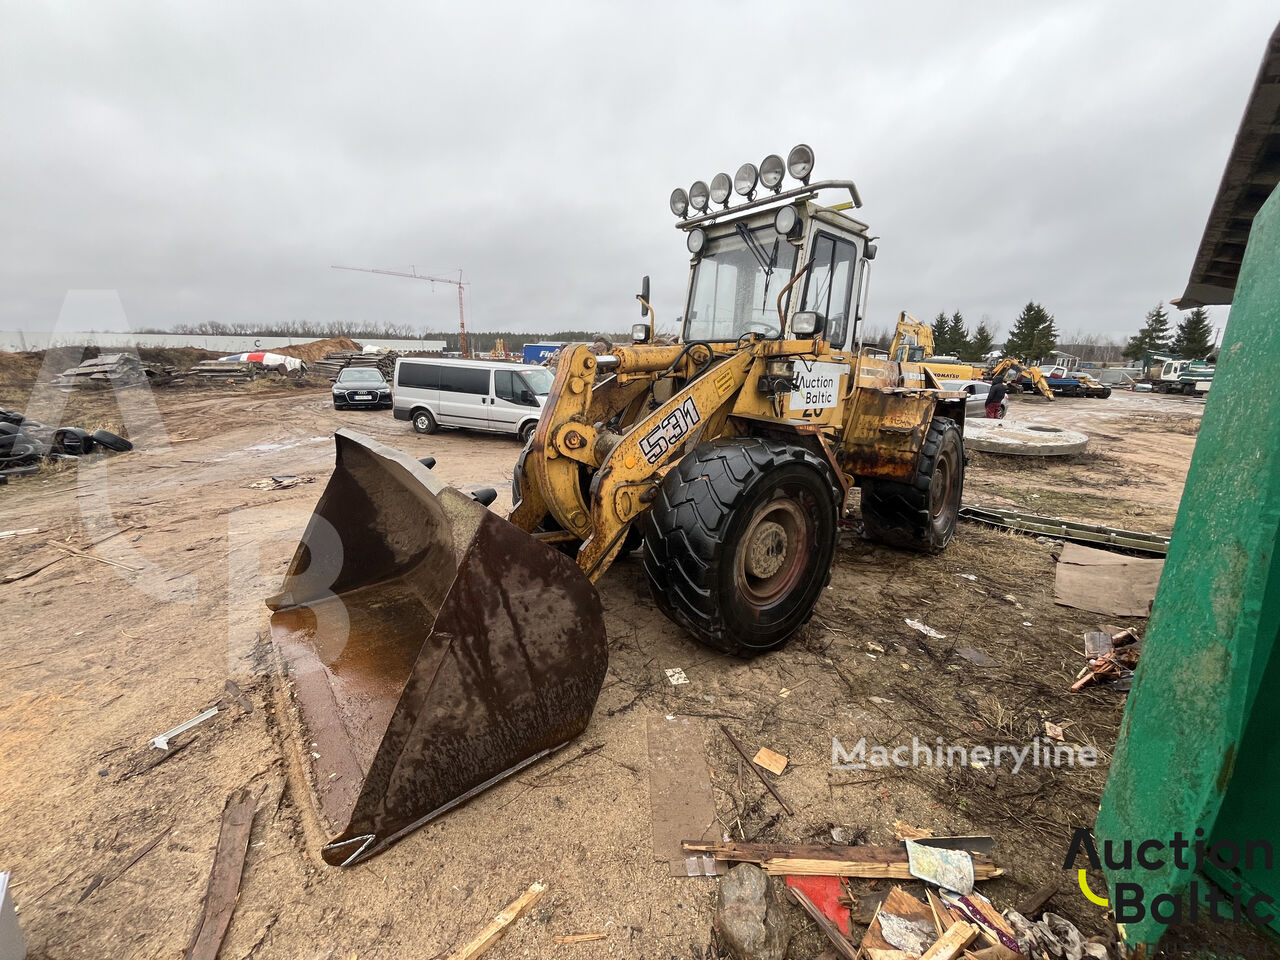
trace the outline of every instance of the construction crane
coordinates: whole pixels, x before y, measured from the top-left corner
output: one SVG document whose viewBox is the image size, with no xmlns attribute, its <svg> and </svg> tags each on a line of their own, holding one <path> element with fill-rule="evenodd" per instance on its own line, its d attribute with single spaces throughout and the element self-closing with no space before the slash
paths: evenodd
<svg viewBox="0 0 1280 960">
<path fill-rule="evenodd" d="M 458 294 L 460 339 L 460 351 L 463 357 L 469 357 L 465 326 L 463 287 L 470 284 L 462 279 L 462 269 L 458 271 L 458 279 L 438 276 L 421 275 L 416 273 L 416 267 L 412 266 L 408 273 L 383 269 L 361 268 L 347 266 L 331 265 L 333 269 L 341 269 L 429 281 L 433 284 L 442 283 L 456 285 Z"/>
</svg>

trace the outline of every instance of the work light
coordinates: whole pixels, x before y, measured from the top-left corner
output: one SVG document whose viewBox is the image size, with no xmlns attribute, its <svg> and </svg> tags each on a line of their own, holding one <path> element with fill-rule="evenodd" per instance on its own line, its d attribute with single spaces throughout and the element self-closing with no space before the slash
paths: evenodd
<svg viewBox="0 0 1280 960">
<path fill-rule="evenodd" d="M 732 181 L 728 174 L 721 172 L 713 177 L 710 184 L 710 197 L 713 202 L 726 205 L 732 193 Z"/>
<path fill-rule="evenodd" d="M 683 188 L 676 188 L 672 193 L 670 197 L 670 208 L 673 214 L 678 217 L 684 217 L 688 210 L 689 206 L 689 196 Z"/>
<path fill-rule="evenodd" d="M 687 243 L 687 247 L 690 253 L 695 256 L 701 255 L 705 248 L 708 239 L 705 231 L 700 228 L 696 228 L 688 232 Z"/>
<path fill-rule="evenodd" d="M 758 180 L 758 171 L 754 164 L 744 163 L 736 172 L 734 180 L 734 189 L 736 193 L 749 199 L 752 197 Z"/>
<path fill-rule="evenodd" d="M 767 188 L 778 192 L 785 173 L 785 166 L 781 157 L 775 154 L 770 154 L 761 162 L 759 170 L 760 183 Z"/>
<path fill-rule="evenodd" d="M 792 148 L 787 159 L 787 168 L 792 177 L 807 185 L 814 166 L 814 155 L 811 147 L 805 144 L 799 144 Z"/>
<path fill-rule="evenodd" d="M 694 210 L 701 213 L 707 210 L 709 199 L 709 188 L 705 181 L 698 180 L 693 183 L 689 190 L 689 198 L 690 204 Z"/>
</svg>

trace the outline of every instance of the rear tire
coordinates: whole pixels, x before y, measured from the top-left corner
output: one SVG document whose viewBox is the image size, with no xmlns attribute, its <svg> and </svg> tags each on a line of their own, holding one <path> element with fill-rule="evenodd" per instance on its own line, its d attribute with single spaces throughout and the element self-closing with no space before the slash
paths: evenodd
<svg viewBox="0 0 1280 960">
<path fill-rule="evenodd" d="M 775 439 L 721 439 L 698 446 L 668 473 L 652 508 L 645 516 L 645 569 L 655 601 L 663 613 L 708 646 L 747 658 L 783 646 L 810 617 L 821 592 L 829 581 L 837 534 L 839 488 L 826 462 L 808 450 Z"/>
<path fill-rule="evenodd" d="M 914 482 L 908 483 L 869 479 L 863 482 L 861 503 L 864 525 L 869 539 L 890 546 L 934 554 L 942 552 L 954 536 L 963 489 L 964 457 L 960 430 L 950 418 L 934 417 L 922 449 Z"/>
<path fill-rule="evenodd" d="M 537 422 L 533 421 L 520 427 L 516 437 L 522 445 L 527 445 L 531 440 L 537 427 Z"/>
<path fill-rule="evenodd" d="M 438 428 L 437 421 L 430 411 L 425 409 L 418 409 L 413 412 L 412 419 L 412 424 L 415 431 L 420 434 L 434 434 Z"/>
</svg>

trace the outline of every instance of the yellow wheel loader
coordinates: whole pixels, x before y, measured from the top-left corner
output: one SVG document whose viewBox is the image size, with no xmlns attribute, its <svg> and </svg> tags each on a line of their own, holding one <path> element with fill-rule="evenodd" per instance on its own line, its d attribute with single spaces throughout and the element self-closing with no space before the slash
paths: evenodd
<svg viewBox="0 0 1280 960">
<path fill-rule="evenodd" d="M 425 465 L 371 440 L 340 430 L 337 466 L 272 607 L 272 633 L 292 682 L 311 780 L 330 839 L 322 852 L 330 863 L 355 863 L 407 831 L 567 742 L 585 729 L 603 678 L 607 654 L 600 603 L 592 585 L 622 553 L 644 546 L 644 568 L 658 607 L 699 641 L 730 654 L 749 656 L 781 647 L 807 622 L 830 576 L 840 522 L 856 486 L 864 530 L 872 541 L 929 553 L 942 551 L 954 535 L 964 478 L 964 392 L 945 391 L 925 367 L 862 352 L 859 341 L 875 244 L 850 210 L 861 203 L 853 181 L 811 181 L 813 151 L 801 144 L 784 161 L 777 155 L 672 193 L 670 206 L 692 257 L 680 342 L 656 344 L 646 277 L 632 343 L 599 356 L 585 343 L 564 348 L 538 426 L 515 464 L 512 512 L 506 522 L 466 495 L 439 483 Z"/>
</svg>

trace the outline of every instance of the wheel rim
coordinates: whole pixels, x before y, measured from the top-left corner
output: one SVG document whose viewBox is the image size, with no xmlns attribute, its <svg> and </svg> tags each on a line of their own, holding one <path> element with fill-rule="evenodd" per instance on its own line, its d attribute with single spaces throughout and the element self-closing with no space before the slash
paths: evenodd
<svg viewBox="0 0 1280 960">
<path fill-rule="evenodd" d="M 952 450 L 948 447 L 939 451 L 930 485 L 930 515 L 936 522 L 947 513 L 951 504 L 952 494 L 956 479 L 955 465 Z"/>
<path fill-rule="evenodd" d="M 422 431 L 426 431 L 430 425 L 429 419 L 424 415 L 419 415 L 416 419 L 415 425 Z"/>
<path fill-rule="evenodd" d="M 739 590 L 745 599 L 754 604 L 762 606 L 773 604 L 786 595 L 800 583 L 809 564 L 812 541 L 809 518 L 794 499 L 777 499 L 764 504 L 755 512 L 739 545 L 735 562 L 735 576 Z"/>
</svg>

